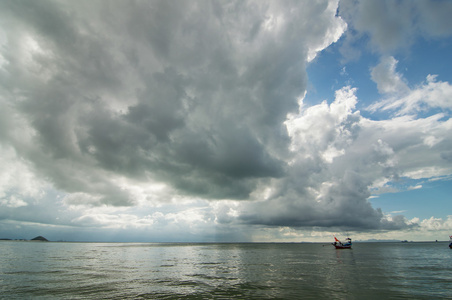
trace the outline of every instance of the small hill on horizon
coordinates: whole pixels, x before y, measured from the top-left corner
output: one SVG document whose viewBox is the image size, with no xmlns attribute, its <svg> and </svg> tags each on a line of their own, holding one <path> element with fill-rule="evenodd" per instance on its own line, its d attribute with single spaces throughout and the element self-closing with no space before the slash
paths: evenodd
<svg viewBox="0 0 452 300">
<path fill-rule="evenodd" d="M 38 236 L 36 237 L 30 240 L 33 241 L 48 241 L 45 237 L 41 236 Z"/>
</svg>

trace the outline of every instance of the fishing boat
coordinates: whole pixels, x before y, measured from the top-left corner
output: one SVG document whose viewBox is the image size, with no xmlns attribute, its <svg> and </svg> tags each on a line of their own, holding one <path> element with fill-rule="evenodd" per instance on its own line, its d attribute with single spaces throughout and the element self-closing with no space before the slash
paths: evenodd
<svg viewBox="0 0 452 300">
<path fill-rule="evenodd" d="M 450 242 L 449 240 L 450 244 L 449 242 L 449 248 L 452 249 L 452 236 L 450 236 Z"/>
<path fill-rule="evenodd" d="M 335 242 L 331 244 L 337 249 L 351 249 L 352 243 L 351 238 L 346 238 L 346 242 L 344 243 L 343 243 L 335 237 L 334 236 Z"/>
</svg>

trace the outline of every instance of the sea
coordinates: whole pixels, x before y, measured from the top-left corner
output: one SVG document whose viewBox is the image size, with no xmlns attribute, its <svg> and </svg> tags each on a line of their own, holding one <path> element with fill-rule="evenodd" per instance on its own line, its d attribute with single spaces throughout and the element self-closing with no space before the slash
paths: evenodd
<svg viewBox="0 0 452 300">
<path fill-rule="evenodd" d="M 352 249 L 336 250 L 332 245 L 311 243 L 88 243 L 66 242 L 0 241 L 0 299 L 452 299 L 452 251 L 446 242 L 370 243 L 354 243 Z"/>
</svg>

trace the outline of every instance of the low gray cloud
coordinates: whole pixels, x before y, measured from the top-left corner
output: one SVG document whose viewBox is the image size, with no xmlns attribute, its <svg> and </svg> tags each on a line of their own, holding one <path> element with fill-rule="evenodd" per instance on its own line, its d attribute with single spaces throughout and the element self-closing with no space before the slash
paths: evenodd
<svg viewBox="0 0 452 300">
<path fill-rule="evenodd" d="M 403 0 L 399 1 L 383 0 L 341 0 L 339 8 L 340 14 L 351 28 L 347 33 L 347 40 L 351 43 L 364 34 L 370 38 L 372 49 L 386 53 L 392 53 L 401 49 L 406 50 L 420 37 L 427 39 L 432 39 L 440 38 L 452 35 L 452 21 L 449 16 L 452 9 L 452 3 L 446 0 L 432 1 L 417 1 Z M 344 52 L 348 59 L 352 57 L 346 54 L 349 48 L 345 47 Z M 356 50 L 351 49 L 350 55 L 357 55 Z"/>
</svg>

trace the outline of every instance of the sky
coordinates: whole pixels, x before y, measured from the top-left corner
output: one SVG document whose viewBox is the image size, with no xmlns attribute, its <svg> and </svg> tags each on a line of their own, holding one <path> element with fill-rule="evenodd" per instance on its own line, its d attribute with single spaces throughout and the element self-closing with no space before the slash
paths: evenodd
<svg viewBox="0 0 452 300">
<path fill-rule="evenodd" d="M 355 240 L 447 240 L 452 233 L 452 33 L 452 1 L 371 0 L 239 1 L 85 1 L 4 1 L 0 1 L 0 238 L 30 239 L 40 234 L 53 241 L 143 242 L 326 242 L 350 236 Z"/>
</svg>

